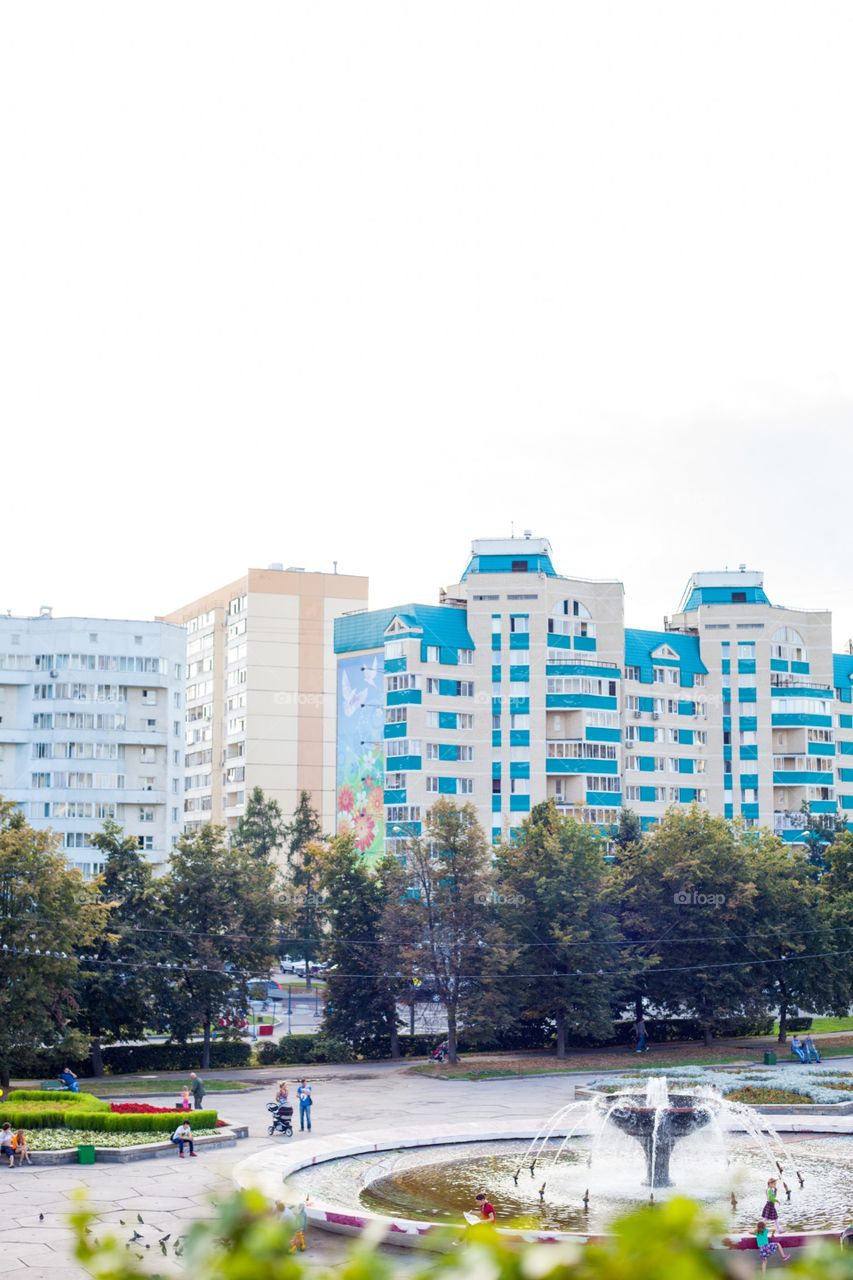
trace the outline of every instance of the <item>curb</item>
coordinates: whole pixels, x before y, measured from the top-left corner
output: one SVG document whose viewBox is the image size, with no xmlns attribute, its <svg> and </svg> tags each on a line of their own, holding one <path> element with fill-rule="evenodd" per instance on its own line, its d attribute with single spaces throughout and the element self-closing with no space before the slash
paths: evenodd
<svg viewBox="0 0 853 1280">
<path fill-rule="evenodd" d="M 120 1148 L 95 1146 L 95 1163 L 110 1163 L 125 1164 L 147 1159 L 161 1159 L 173 1155 L 174 1144 L 168 1140 Z M 227 1126 L 215 1134 L 194 1140 L 196 1147 L 208 1147 L 223 1148 L 235 1146 L 238 1141 L 249 1137 L 248 1125 Z M 32 1167 L 46 1167 L 78 1164 L 77 1147 L 59 1150 L 35 1152 L 31 1154 Z"/>
</svg>

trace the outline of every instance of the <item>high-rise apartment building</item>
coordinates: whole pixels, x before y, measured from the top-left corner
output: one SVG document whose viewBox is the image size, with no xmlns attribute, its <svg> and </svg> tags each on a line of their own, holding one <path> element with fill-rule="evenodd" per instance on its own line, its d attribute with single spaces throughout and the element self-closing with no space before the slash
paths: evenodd
<svg viewBox="0 0 853 1280">
<path fill-rule="evenodd" d="M 183 820 L 190 831 L 210 821 L 233 826 L 244 810 L 247 793 L 257 785 L 290 816 L 303 789 L 309 792 L 327 831 L 333 829 L 335 805 L 335 664 L 332 638 L 335 619 L 348 611 L 365 609 L 369 581 L 366 577 L 311 572 L 274 565 L 266 569 L 249 569 L 246 575 L 168 614 L 165 620 L 187 628 L 186 736 L 186 770 Z"/>
<path fill-rule="evenodd" d="M 89 842 L 106 818 L 113 818 L 134 838 L 155 867 L 163 867 L 182 828 L 185 643 L 184 629 L 157 622 L 52 617 L 46 608 L 39 617 L 0 617 L 0 795 L 18 804 L 33 827 L 58 831 L 69 862 L 90 876 L 101 869 L 100 856 Z"/>
<path fill-rule="evenodd" d="M 443 794 L 471 801 L 495 842 L 512 832 L 534 804 L 552 796 L 563 812 L 603 828 L 616 821 L 621 805 L 636 810 L 647 830 L 671 807 L 695 802 L 717 814 L 772 828 L 789 842 L 803 840 L 805 803 L 815 815 L 853 811 L 853 716 L 853 656 L 832 654 L 830 613 L 771 605 L 758 572 L 695 573 L 677 611 L 660 632 L 625 628 L 622 584 L 557 575 L 547 540 L 528 537 L 476 541 L 460 583 L 444 591 L 439 606 L 412 604 L 341 618 L 334 627 L 338 667 L 338 830 L 353 830 L 359 847 L 370 856 L 420 832 L 426 810 Z"/>
</svg>

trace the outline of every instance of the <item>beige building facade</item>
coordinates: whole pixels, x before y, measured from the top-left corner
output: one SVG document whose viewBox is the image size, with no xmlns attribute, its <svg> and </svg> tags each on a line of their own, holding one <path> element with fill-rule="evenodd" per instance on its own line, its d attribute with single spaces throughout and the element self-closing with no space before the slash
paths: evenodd
<svg viewBox="0 0 853 1280">
<path fill-rule="evenodd" d="M 184 826 L 189 832 L 211 821 L 233 827 L 243 813 L 247 794 L 256 786 L 278 802 L 286 818 L 292 814 L 302 790 L 308 791 L 327 831 L 334 830 L 335 794 L 335 668 L 333 636 L 335 618 L 367 607 L 368 579 L 361 576 L 308 572 L 274 566 L 256 569 L 166 615 L 164 620 L 187 628 Z"/>
</svg>

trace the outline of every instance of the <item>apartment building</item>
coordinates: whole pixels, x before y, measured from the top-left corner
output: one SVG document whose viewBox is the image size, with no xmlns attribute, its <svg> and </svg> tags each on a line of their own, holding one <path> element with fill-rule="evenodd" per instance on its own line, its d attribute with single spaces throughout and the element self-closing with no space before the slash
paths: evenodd
<svg viewBox="0 0 853 1280">
<path fill-rule="evenodd" d="M 718 814 L 773 828 L 787 840 L 802 840 L 804 802 L 821 814 L 853 809 L 853 769 L 844 768 L 844 755 L 853 754 L 852 656 L 832 654 L 830 613 L 771 605 L 760 573 L 742 571 L 693 574 L 678 610 L 659 631 L 625 628 L 623 585 L 556 574 L 547 539 L 529 537 L 476 540 L 460 583 L 442 592 L 439 605 L 408 604 L 342 618 L 334 625 L 338 675 L 337 828 L 351 831 L 368 858 L 420 831 L 426 810 L 443 794 L 471 800 L 495 842 L 510 834 L 535 803 L 553 796 L 562 812 L 606 829 L 624 805 L 636 810 L 647 830 L 673 805 L 699 804 Z"/>
<path fill-rule="evenodd" d="M 333 829 L 335 805 L 335 664 L 332 639 L 335 619 L 349 611 L 365 609 L 369 579 L 360 576 L 309 572 L 274 564 L 265 569 L 249 569 L 245 575 L 168 614 L 164 620 L 187 629 L 184 825 L 189 832 L 210 821 L 233 827 L 244 811 L 246 796 L 256 785 L 279 803 L 286 817 L 292 813 L 302 790 L 309 792 L 327 831 Z"/>
<path fill-rule="evenodd" d="M 106 818 L 114 818 L 137 842 L 155 868 L 163 868 L 182 826 L 185 647 L 184 629 L 158 622 L 86 618 L 53 618 L 47 608 L 37 617 L 0 617 L 0 795 L 18 804 L 33 827 L 58 831 L 68 861 L 89 876 L 101 871 L 100 857 L 90 840 Z"/>
</svg>

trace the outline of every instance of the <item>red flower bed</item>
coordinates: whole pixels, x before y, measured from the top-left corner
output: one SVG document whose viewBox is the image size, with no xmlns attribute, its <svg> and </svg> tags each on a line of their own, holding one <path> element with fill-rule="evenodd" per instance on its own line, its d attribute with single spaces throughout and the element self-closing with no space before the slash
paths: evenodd
<svg viewBox="0 0 853 1280">
<path fill-rule="evenodd" d="M 120 1114 L 164 1114 L 170 1112 L 174 1112 L 177 1114 L 188 1114 L 174 1107 L 161 1107 L 143 1103 L 116 1103 L 114 1102 L 109 1105 L 112 1112 Z"/>
<path fill-rule="evenodd" d="M 184 1116 L 190 1121 L 193 1113 L 182 1108 L 166 1107 L 160 1107 L 144 1103 L 118 1103 L 112 1102 L 110 1106 L 111 1111 L 118 1114 L 172 1114 L 176 1116 Z M 226 1127 L 226 1122 L 218 1118 L 216 1127 Z"/>
</svg>

